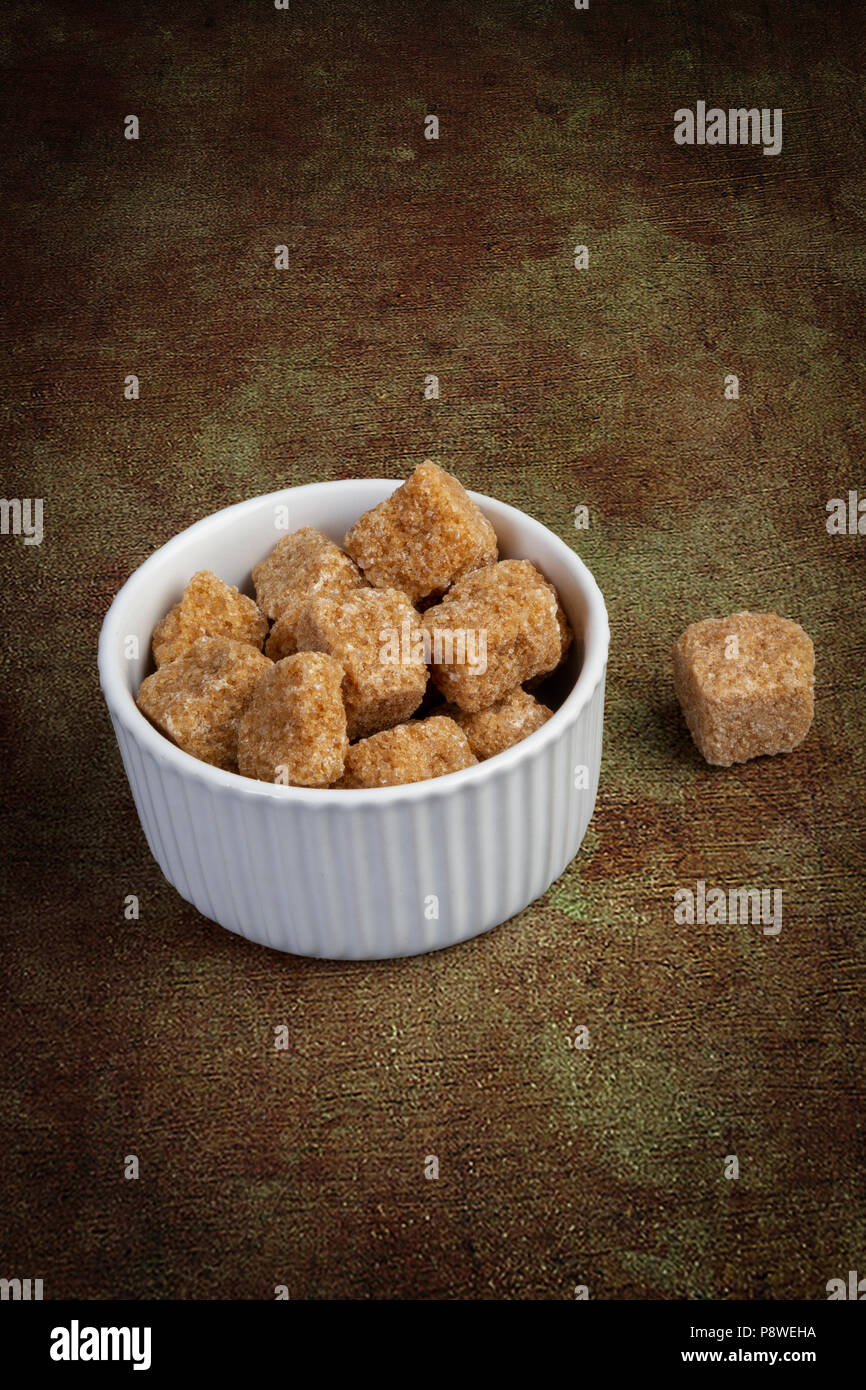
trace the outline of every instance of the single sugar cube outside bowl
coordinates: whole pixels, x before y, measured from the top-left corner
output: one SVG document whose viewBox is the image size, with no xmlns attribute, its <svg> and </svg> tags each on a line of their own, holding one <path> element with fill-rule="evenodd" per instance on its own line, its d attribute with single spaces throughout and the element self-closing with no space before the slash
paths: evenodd
<svg viewBox="0 0 866 1390">
<path fill-rule="evenodd" d="M 691 624 L 678 640 L 673 653 L 674 686 L 687 724 L 699 751 L 710 765 L 727 766 L 760 756 L 792 751 L 804 740 L 811 724 L 814 710 L 814 647 L 807 633 L 796 623 L 774 614 L 743 611 L 721 619 L 710 618 Z"/>
<path fill-rule="evenodd" d="M 350 791 L 289 786 L 247 778 L 188 756 L 161 734 L 136 707 L 135 696 L 150 668 L 150 635 L 197 570 L 208 569 L 252 596 L 251 569 L 269 554 L 280 534 L 276 518 L 287 506 L 292 527 L 313 526 L 338 544 L 357 518 L 395 491 L 394 480 L 357 479 L 309 485 L 255 498 L 204 518 L 153 553 L 122 587 L 105 618 L 99 642 L 100 680 L 147 843 L 168 881 L 208 918 L 259 943 L 300 955 L 363 959 L 402 956 L 453 945 L 507 920 L 544 892 L 577 853 L 594 807 L 600 765 L 604 687 L 609 634 L 604 601 L 590 573 L 573 549 L 534 519 L 498 500 L 471 494 L 494 526 L 504 558 L 528 558 L 555 586 L 578 637 L 558 678 L 566 694 L 542 728 L 493 758 L 428 781 Z"/>
</svg>

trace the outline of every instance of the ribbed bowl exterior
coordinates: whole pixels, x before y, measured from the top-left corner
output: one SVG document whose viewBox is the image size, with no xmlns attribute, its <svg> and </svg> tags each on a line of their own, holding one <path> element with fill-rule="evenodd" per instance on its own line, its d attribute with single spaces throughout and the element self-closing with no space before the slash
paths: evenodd
<svg viewBox="0 0 866 1390">
<path fill-rule="evenodd" d="M 576 717 L 564 725 L 556 737 L 514 763 L 490 764 L 483 780 L 450 777 L 429 785 L 429 795 L 400 798 L 398 787 L 380 801 L 323 795 L 320 804 L 250 796 L 242 778 L 214 784 L 191 761 L 183 772 L 155 755 L 111 712 L 118 742 L 147 843 L 168 881 L 206 917 L 268 947 L 305 956 L 364 959 L 404 956 L 446 947 L 476 935 L 512 917 L 545 892 L 578 851 L 594 808 L 601 758 L 605 670 Z"/>
</svg>

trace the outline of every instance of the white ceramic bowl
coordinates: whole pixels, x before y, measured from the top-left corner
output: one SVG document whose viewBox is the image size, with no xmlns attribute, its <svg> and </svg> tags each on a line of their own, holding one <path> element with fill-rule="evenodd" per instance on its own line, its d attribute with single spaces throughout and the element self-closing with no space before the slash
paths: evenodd
<svg viewBox="0 0 866 1390">
<path fill-rule="evenodd" d="M 571 688 L 549 722 L 518 745 L 474 767 L 423 783 L 355 791 L 320 790 L 269 784 L 224 771 L 185 754 L 157 731 L 138 710 L 134 696 L 150 665 L 150 633 L 196 571 L 206 567 L 251 594 L 251 570 L 283 533 L 287 505 L 290 529 L 312 524 L 338 542 L 359 515 L 389 495 L 400 483 L 386 480 L 351 480 L 308 485 L 252 499 L 213 514 L 188 528 L 149 557 L 121 588 L 104 621 L 99 642 L 100 679 L 147 844 L 169 882 L 206 917 L 269 947 L 307 956 L 366 959 L 403 956 L 445 947 L 475 936 L 515 915 L 546 890 L 576 854 L 594 808 L 601 756 L 604 687 L 609 638 L 605 602 L 592 576 L 578 557 L 548 529 L 509 505 L 472 493 L 497 532 L 502 557 L 529 558 L 555 585 L 579 640 L 563 677 Z M 130 660 L 128 638 L 135 636 L 140 655 Z"/>
</svg>

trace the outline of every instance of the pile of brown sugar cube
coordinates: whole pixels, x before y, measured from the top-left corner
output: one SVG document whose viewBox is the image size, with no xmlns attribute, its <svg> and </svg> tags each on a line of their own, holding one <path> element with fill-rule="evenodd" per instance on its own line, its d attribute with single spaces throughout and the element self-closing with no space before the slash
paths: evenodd
<svg viewBox="0 0 866 1390">
<path fill-rule="evenodd" d="M 499 559 L 494 529 L 455 478 L 427 460 L 387 499 L 360 517 L 346 535 L 343 549 L 311 526 L 286 534 L 253 571 L 256 602 L 206 570 L 193 575 L 178 602 L 154 630 L 152 646 L 156 670 L 142 681 L 137 704 L 154 725 L 182 750 L 216 766 L 261 780 L 308 787 L 367 788 L 421 781 L 463 769 L 504 751 L 542 726 L 553 712 L 523 687 L 558 668 L 572 642 L 572 632 L 553 585 L 527 560 Z"/>
</svg>

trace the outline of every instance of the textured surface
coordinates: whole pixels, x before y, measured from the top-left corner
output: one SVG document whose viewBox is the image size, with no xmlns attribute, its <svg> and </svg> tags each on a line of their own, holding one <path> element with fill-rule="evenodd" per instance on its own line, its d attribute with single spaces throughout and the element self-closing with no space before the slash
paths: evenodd
<svg viewBox="0 0 866 1390">
<path fill-rule="evenodd" d="M 579 1281 L 596 1297 L 813 1296 L 863 1260 L 863 782 L 866 753 L 863 537 L 826 533 L 825 503 L 863 484 L 864 145 L 862 5 L 743 0 L 736 5 L 505 3 L 290 5 L 215 1 L 187 6 L 13 5 L 4 12 L 5 282 L 10 288 L 3 495 L 45 498 L 43 544 L 1 536 L 5 790 L 1 1274 L 44 1277 L 45 1295 L 269 1297 L 280 1282 L 295 1296 L 569 1297 Z M 581 854 L 542 901 L 494 934 L 437 956 L 383 965 L 329 965 L 281 958 L 211 926 L 166 885 L 145 847 L 96 682 L 98 622 L 118 585 L 151 550 L 204 512 L 283 485 L 346 476 L 399 476 L 430 455 L 470 486 L 525 508 L 578 547 L 605 590 L 613 631 L 599 806 Z M 818 650 L 815 726 L 796 753 L 723 771 L 704 766 L 678 714 L 669 672 L 670 646 L 690 620 L 744 608 L 769 608 L 803 623 Z M 784 108 L 783 153 L 674 145 L 673 110 L 700 100 Z M 697 882 L 783 889 L 784 927 L 675 925 L 672 893 Z M 121 138 L 125 114 L 140 115 L 140 141 Z M 440 116 L 440 140 L 422 138 L 426 113 Z M 140 375 L 140 400 L 124 400 L 124 377 Z M 590 246 L 589 270 L 573 269 L 575 244 Z M 440 399 L 423 399 L 426 374 L 440 376 Z M 725 1155 L 740 1157 L 740 1179 L 723 1179 Z M 740 400 L 723 397 L 727 373 L 740 376 Z M 138 1182 L 122 1178 L 128 1153 L 142 1163 Z M 140 897 L 140 920 L 123 919 L 127 894 Z M 589 1027 L 590 1049 L 568 1046 L 580 1024 Z M 424 1157 L 436 1154 L 441 1177 L 424 1180 Z M 289 1050 L 274 1050 L 274 1027 L 286 1023 Z M 278 244 L 288 245 L 290 270 L 273 268 Z M 574 531 L 576 505 L 589 508 L 589 529 Z"/>
</svg>

